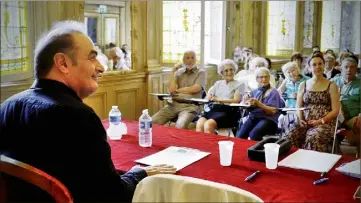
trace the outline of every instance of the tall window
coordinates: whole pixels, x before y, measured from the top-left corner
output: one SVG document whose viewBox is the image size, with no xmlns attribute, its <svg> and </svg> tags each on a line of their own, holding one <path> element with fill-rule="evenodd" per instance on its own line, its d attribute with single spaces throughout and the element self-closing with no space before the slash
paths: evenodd
<svg viewBox="0 0 361 203">
<path fill-rule="evenodd" d="M 224 2 L 222 1 L 205 1 L 205 16 L 204 47 L 204 59 L 206 63 L 216 64 L 220 63 L 223 58 L 224 60 L 225 48 L 224 46 L 225 42 L 225 20 L 224 22 L 225 17 Z"/>
<path fill-rule="evenodd" d="M 323 1 L 322 4 L 322 16 L 321 37 L 321 50 L 324 51 L 328 49 L 332 49 L 337 52 L 339 51 L 340 45 L 341 12 L 341 1 Z"/>
<path fill-rule="evenodd" d="M 296 1 L 268 1 L 267 29 L 267 55 L 287 55 L 287 56 L 291 55 L 294 49 L 295 45 L 295 35 L 296 13 Z"/>
<path fill-rule="evenodd" d="M 197 55 L 197 59 L 200 60 L 201 42 L 201 1 L 163 1 L 163 63 L 173 63 L 181 60 L 184 51 L 191 49 L 195 51 Z"/>
<path fill-rule="evenodd" d="M 343 4 L 342 8 L 341 29 L 341 47 L 340 45 L 341 50 L 348 49 L 356 53 L 360 53 L 360 43 L 361 45 L 360 38 L 361 34 L 360 33 L 360 26 L 359 28 L 361 16 L 360 15 L 361 10 L 360 6 L 361 2 L 359 1 L 344 1 Z"/>
<path fill-rule="evenodd" d="M 26 72 L 29 67 L 28 41 L 27 20 L 26 16 L 27 10 L 26 2 L 22 1 L 1 1 L 1 67 L 0 71 L 2 76 L 22 72 Z"/>
<path fill-rule="evenodd" d="M 304 18 L 303 37 L 303 48 L 312 48 L 313 44 L 313 33 L 314 15 L 314 2 L 309 1 L 305 1 L 304 12 Z"/>
<path fill-rule="evenodd" d="M 166 64 L 180 62 L 185 51 L 190 49 L 196 51 L 198 63 L 219 63 L 224 58 L 225 20 L 225 2 L 221 1 L 163 1 L 163 45 L 162 62 Z"/>
</svg>

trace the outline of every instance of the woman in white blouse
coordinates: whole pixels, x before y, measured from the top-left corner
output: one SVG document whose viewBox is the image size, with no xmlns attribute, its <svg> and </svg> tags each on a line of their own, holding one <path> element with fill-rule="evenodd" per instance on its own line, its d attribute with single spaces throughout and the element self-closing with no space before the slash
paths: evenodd
<svg viewBox="0 0 361 203">
<path fill-rule="evenodd" d="M 226 59 L 218 66 L 217 72 L 222 76 L 223 80 L 217 81 L 209 90 L 207 95 L 207 99 L 214 102 L 222 103 L 240 103 L 242 96 L 245 92 L 246 87 L 244 83 L 234 80 L 235 73 L 238 69 L 238 66 L 232 61 L 234 60 Z M 229 107 L 227 108 L 213 108 L 209 111 L 204 113 L 201 118 L 197 121 L 197 125 L 196 129 L 198 132 L 215 133 L 215 128 L 226 127 L 231 127 L 237 124 L 239 117 L 239 112 Z"/>
</svg>

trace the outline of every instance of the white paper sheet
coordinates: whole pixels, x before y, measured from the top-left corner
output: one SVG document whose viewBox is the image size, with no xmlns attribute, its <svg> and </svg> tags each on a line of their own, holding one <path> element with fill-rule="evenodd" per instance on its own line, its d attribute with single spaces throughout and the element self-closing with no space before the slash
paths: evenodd
<svg viewBox="0 0 361 203">
<path fill-rule="evenodd" d="M 250 105 L 249 104 L 241 103 L 230 103 L 229 106 L 240 107 L 250 107 Z"/>
<path fill-rule="evenodd" d="M 167 94 L 157 93 L 150 93 L 150 95 L 157 96 L 171 96 L 171 94 Z"/>
<path fill-rule="evenodd" d="M 361 177 L 360 164 L 360 159 L 353 161 L 346 164 L 335 169 L 338 171 L 346 175 L 354 177 L 359 178 Z"/>
<path fill-rule="evenodd" d="M 300 107 L 302 108 L 282 108 L 279 110 L 284 111 L 303 111 L 307 109 L 304 107 Z"/>
<path fill-rule="evenodd" d="M 202 103 L 207 103 L 210 101 L 207 99 L 193 98 L 184 98 L 184 100 L 192 101 Z"/>
<path fill-rule="evenodd" d="M 177 170 L 178 171 L 191 164 L 205 157 L 210 154 L 210 153 L 197 150 L 198 149 L 193 149 L 182 147 L 171 146 L 161 151 L 143 158 L 141 159 L 136 160 L 135 162 L 147 165 L 153 165 L 164 164 L 173 165 Z"/>
<path fill-rule="evenodd" d="M 341 155 L 337 155 L 333 154 L 314 151 L 310 150 L 298 149 L 298 150 L 287 157 L 278 163 L 279 166 L 283 166 L 297 169 L 308 170 L 318 172 L 328 172 L 337 162 L 341 157 Z"/>
</svg>

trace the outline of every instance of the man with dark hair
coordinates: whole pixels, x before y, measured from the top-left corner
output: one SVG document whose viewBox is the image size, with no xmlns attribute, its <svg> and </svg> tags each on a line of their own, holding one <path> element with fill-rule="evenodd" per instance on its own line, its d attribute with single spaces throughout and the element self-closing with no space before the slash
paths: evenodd
<svg viewBox="0 0 361 203">
<path fill-rule="evenodd" d="M 1 105 L 0 118 L 0 131 L 1 135 L 0 152 L 5 155 L 33 166 L 42 170 L 56 178 L 68 188 L 75 202 L 130 202 L 137 183 L 148 175 L 156 174 L 161 172 L 174 173 L 175 168 L 163 165 L 159 168 L 135 168 L 121 176 L 116 171 L 111 159 L 110 147 L 107 141 L 106 132 L 99 118 L 91 108 L 81 101 L 95 92 L 98 87 L 97 81 L 104 69 L 96 58 L 97 53 L 91 39 L 86 35 L 85 26 L 81 23 L 73 21 L 58 22 L 39 41 L 36 46 L 34 59 L 35 81 L 31 88 L 15 95 L 8 99 Z M 49 199 L 38 192 L 33 193 L 34 188 L 19 183 L 7 189 L 9 202 L 49 202 Z M 10 176 L 7 182 L 11 182 Z"/>
</svg>

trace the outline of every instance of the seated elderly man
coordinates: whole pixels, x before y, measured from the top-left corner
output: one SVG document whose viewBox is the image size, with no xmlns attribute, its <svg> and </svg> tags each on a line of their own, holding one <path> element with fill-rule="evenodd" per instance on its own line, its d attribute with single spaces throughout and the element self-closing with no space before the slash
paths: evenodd
<svg viewBox="0 0 361 203">
<path fill-rule="evenodd" d="M 341 73 L 339 70 L 335 69 L 336 63 L 336 58 L 331 54 L 326 54 L 324 58 L 325 60 L 325 67 L 324 74 L 325 74 L 327 79 L 329 80 L 333 78 L 337 75 Z"/>
<path fill-rule="evenodd" d="M 263 67 L 268 68 L 269 64 L 267 60 L 265 58 L 259 57 L 255 57 L 250 61 L 248 70 L 243 70 L 239 72 L 235 75 L 235 80 L 237 80 L 241 82 L 244 82 L 247 86 L 248 91 L 250 91 L 256 89 L 257 89 L 258 85 L 257 80 L 256 82 L 255 72 L 259 67 Z M 276 87 L 276 81 L 273 75 L 270 75 L 270 83 L 272 87 Z"/>
<path fill-rule="evenodd" d="M 245 84 L 235 80 L 234 79 L 235 72 L 237 71 L 238 67 L 233 61 L 229 59 L 225 59 L 218 67 L 217 73 L 221 75 L 223 79 L 216 82 L 208 91 L 207 98 L 211 101 L 217 102 L 222 104 L 225 103 L 238 103 L 241 101 L 241 97 L 245 92 Z M 197 126 L 196 131 L 200 132 L 215 133 L 215 129 L 218 128 L 232 127 L 236 125 L 240 115 L 240 112 L 231 107 L 220 108 L 223 106 L 215 106 L 213 108 L 203 114 L 201 118 L 197 122 Z"/>
<path fill-rule="evenodd" d="M 246 121 L 240 128 L 237 133 L 237 137 L 240 138 L 246 139 L 249 137 L 253 140 L 262 140 L 263 136 L 270 134 L 274 134 L 277 129 L 278 120 L 280 113 L 277 108 L 284 108 L 284 102 L 280 96 L 279 92 L 275 88 L 271 87 L 270 82 L 270 72 L 267 68 L 263 67 L 256 70 L 255 76 L 258 83 L 258 88 L 252 91 L 249 99 L 245 99 L 245 102 L 250 104 L 253 107 L 249 109 L 249 117 Z"/>
<path fill-rule="evenodd" d="M 350 56 L 342 60 L 342 64 L 341 62 L 342 71 L 341 75 L 332 79 L 340 89 L 340 99 L 342 107 L 342 116 L 344 120 L 342 124 L 345 128 L 353 131 L 354 132 L 346 135 L 347 138 L 351 145 L 356 145 L 358 149 L 358 153 L 360 154 L 360 93 L 360 78 L 356 77 L 358 61 L 357 57 L 353 56 Z"/>
<path fill-rule="evenodd" d="M 186 51 L 183 56 L 183 64 L 176 64 L 172 70 L 169 80 L 168 87 L 170 94 L 176 94 L 172 101 L 168 101 L 168 105 L 152 116 L 153 123 L 163 125 L 172 119 L 178 117 L 176 124 L 176 127 L 179 128 L 187 129 L 189 124 L 195 117 L 199 110 L 198 106 L 191 104 L 183 103 L 182 98 L 201 98 L 205 85 L 205 71 L 196 66 L 196 53 L 193 51 Z"/>
</svg>

